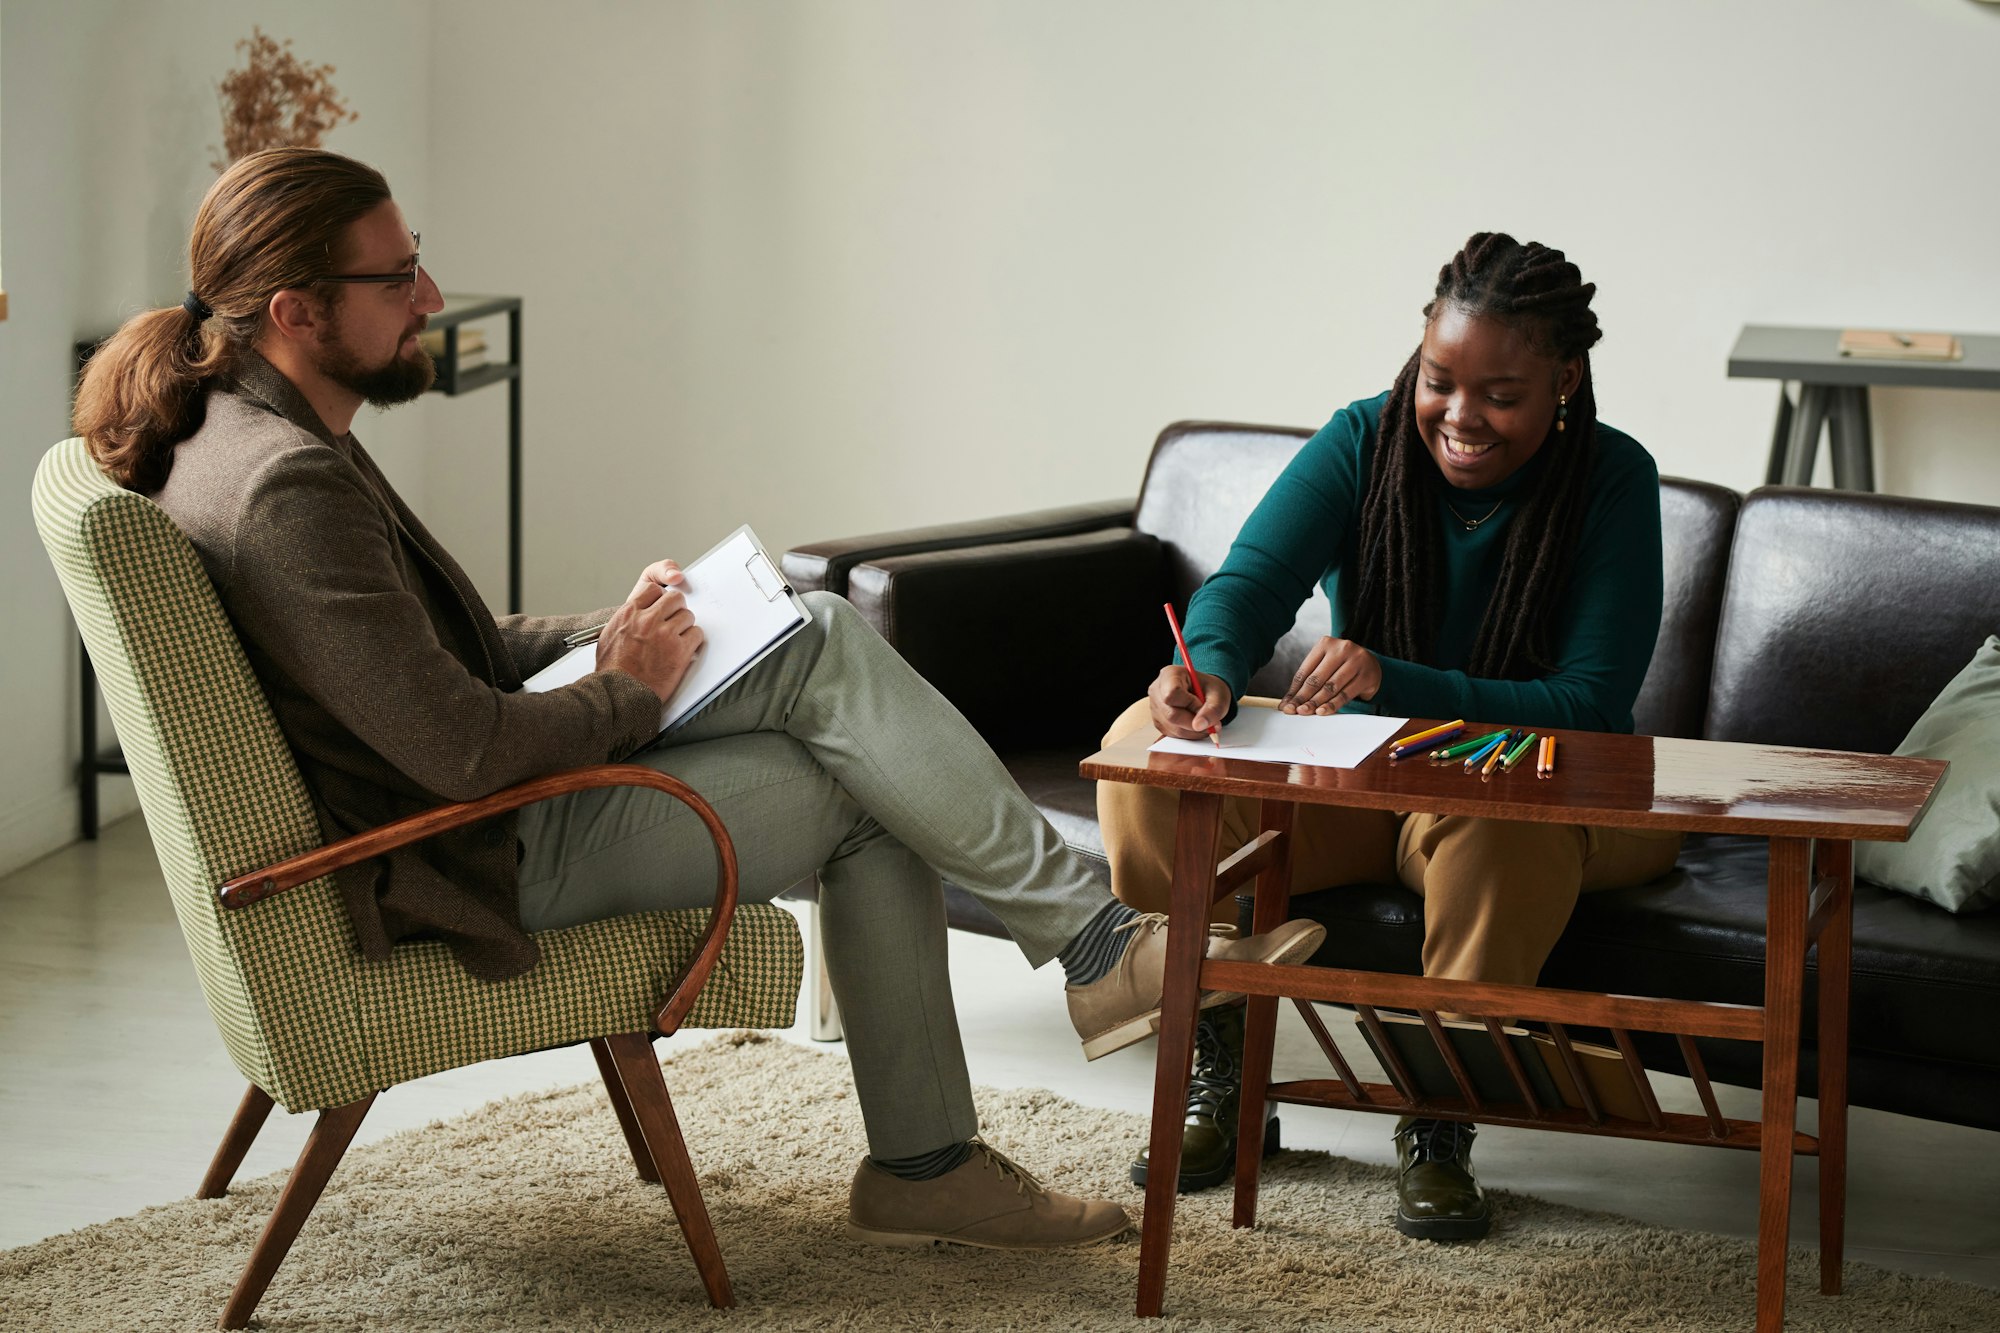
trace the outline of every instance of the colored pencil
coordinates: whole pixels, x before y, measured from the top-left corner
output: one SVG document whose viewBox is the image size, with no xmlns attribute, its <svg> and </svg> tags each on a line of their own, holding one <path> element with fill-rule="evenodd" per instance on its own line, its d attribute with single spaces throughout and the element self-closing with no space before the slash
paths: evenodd
<svg viewBox="0 0 2000 1333">
<path fill-rule="evenodd" d="M 1199 706 L 1205 705 L 1205 695 L 1192 661 L 1176 615 L 1172 603 L 1168 602 L 1164 607 L 1184 665 L 1189 674 L 1191 688 Z M 1218 729 L 1210 726 L 1208 733 L 1213 744 L 1219 748 L 1220 744 Z"/>
<path fill-rule="evenodd" d="M 1493 771 L 1500 763 L 1507 747 L 1504 742 L 1495 746 L 1490 750 L 1481 770 L 1482 782 L 1489 781 Z"/>
<path fill-rule="evenodd" d="M 1556 737 L 1552 734 L 1544 738 L 1540 757 L 1537 767 L 1537 778 L 1549 778 L 1554 775 L 1555 763 Z"/>
<path fill-rule="evenodd" d="M 1403 743 L 1391 748 L 1389 759 L 1393 762 L 1449 744 L 1462 735 L 1464 730 L 1463 726 L 1458 726 L 1421 740 Z"/>
<path fill-rule="evenodd" d="M 1505 732 L 1485 734 L 1476 738 L 1465 740 L 1431 753 L 1432 762 L 1449 762 L 1481 748 Z"/>
<path fill-rule="evenodd" d="M 1513 733 L 1511 729 L 1507 729 L 1493 735 L 1486 746 L 1471 753 L 1464 762 L 1464 768 L 1467 773 L 1471 772 L 1486 759 L 1491 752 L 1504 746 Z"/>
<path fill-rule="evenodd" d="M 1510 773 L 1523 758 L 1528 750 L 1534 745 L 1538 738 L 1534 733 L 1530 733 L 1512 748 L 1501 765 L 1502 773 Z"/>
<path fill-rule="evenodd" d="M 1433 738 L 1450 731 L 1464 729 L 1465 719 L 1458 719 L 1397 740 L 1392 745 L 1392 749 L 1407 749 L 1420 742 Z"/>
</svg>

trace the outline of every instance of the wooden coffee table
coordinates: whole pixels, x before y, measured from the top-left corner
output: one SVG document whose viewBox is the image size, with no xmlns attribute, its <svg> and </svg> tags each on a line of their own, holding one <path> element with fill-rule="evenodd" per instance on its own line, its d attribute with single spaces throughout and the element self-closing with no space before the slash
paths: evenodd
<svg viewBox="0 0 2000 1333">
<path fill-rule="evenodd" d="M 1199 991 L 1222 988 L 1248 994 L 1234 1226 L 1254 1225 L 1266 1100 L 1752 1150 L 1761 1155 L 1756 1328 L 1771 1333 L 1782 1327 L 1793 1156 L 1819 1157 L 1821 1291 L 1839 1292 L 1844 1214 L 1853 840 L 1907 841 L 1947 769 L 1940 761 L 1757 745 L 1558 731 L 1558 773 L 1538 781 L 1529 762 L 1485 784 L 1456 765 L 1388 761 L 1386 746 L 1354 769 L 1311 768 L 1147 751 L 1150 734 L 1107 748 L 1081 763 L 1085 778 L 1171 788 L 1181 792 L 1137 1305 L 1141 1317 L 1162 1313 Z M 1770 839 L 1765 999 L 1761 1007 L 1449 981 L 1336 969 L 1206 961 L 1202 954 L 1210 908 L 1220 897 L 1256 880 L 1255 930 L 1270 930 L 1287 918 L 1293 811 L 1308 803 L 1568 824 L 1760 835 Z M 1486 1021 L 1525 1020 L 1548 1026 L 1575 1085 L 1589 1087 L 1571 1052 L 1565 1024 L 1608 1028 L 1638 1081 L 1645 1120 L 1606 1116 L 1586 1089 L 1582 1109 L 1541 1105 L 1510 1055 L 1508 1064 L 1523 1101 L 1489 1105 L 1445 1046 L 1460 1098 L 1423 1097 L 1399 1068 L 1389 1072 L 1401 1087 L 1363 1083 L 1354 1076 L 1307 1001 L 1353 1004 L 1373 1024 L 1375 1005 L 1418 1011 L 1436 1035 L 1439 1010 Z M 1764 1044 L 1762 1115 L 1757 1122 L 1722 1117 L 1692 1038 L 1756 1040 Z M 1631 1040 L 1633 1030 L 1676 1036 L 1706 1113 L 1677 1115 L 1658 1108 Z M 1269 1084 L 1278 998 L 1293 998 L 1326 1053 L 1337 1077 Z M 1818 1136 L 1796 1132 L 1797 1077 L 1808 949 L 1818 947 Z M 1221 866 L 1215 860 L 1222 798 L 1258 798 L 1263 833 Z M 1404 735 L 1433 724 L 1413 719 Z"/>
</svg>

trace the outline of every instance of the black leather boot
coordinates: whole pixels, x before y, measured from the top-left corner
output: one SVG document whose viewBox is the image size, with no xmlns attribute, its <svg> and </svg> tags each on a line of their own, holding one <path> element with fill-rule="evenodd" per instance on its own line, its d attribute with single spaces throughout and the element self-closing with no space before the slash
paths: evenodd
<svg viewBox="0 0 2000 1333">
<path fill-rule="evenodd" d="M 1233 1177 L 1236 1162 L 1245 1007 L 1241 1002 L 1200 1011 L 1195 1060 L 1187 1097 L 1180 1168 L 1177 1183 L 1179 1193 L 1203 1190 Z M 1266 1103 L 1265 1157 L 1280 1149 L 1279 1123 L 1273 1103 Z M 1149 1147 L 1142 1149 L 1129 1170 L 1134 1183 L 1144 1187 L 1148 1178 Z"/>
<path fill-rule="evenodd" d="M 1478 1239 L 1490 1230 L 1490 1209 L 1471 1171 L 1471 1148 L 1477 1132 L 1472 1123 L 1404 1118 L 1399 1121 L 1395 1134 L 1400 1164 L 1396 1229 L 1404 1235 L 1431 1240 Z"/>
</svg>

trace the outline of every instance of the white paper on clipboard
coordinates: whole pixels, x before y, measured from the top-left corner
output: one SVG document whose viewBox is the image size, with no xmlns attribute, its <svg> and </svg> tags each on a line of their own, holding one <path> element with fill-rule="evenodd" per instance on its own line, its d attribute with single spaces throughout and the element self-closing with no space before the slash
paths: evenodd
<svg viewBox="0 0 2000 1333">
<path fill-rule="evenodd" d="M 806 624 L 811 614 L 785 581 L 747 524 L 682 569 L 686 580 L 679 586 L 705 638 L 699 654 L 663 708 L 662 733 L 679 726 Z M 580 645 L 524 682 L 523 690 L 543 693 L 576 682 L 596 669 L 596 643 Z"/>
</svg>

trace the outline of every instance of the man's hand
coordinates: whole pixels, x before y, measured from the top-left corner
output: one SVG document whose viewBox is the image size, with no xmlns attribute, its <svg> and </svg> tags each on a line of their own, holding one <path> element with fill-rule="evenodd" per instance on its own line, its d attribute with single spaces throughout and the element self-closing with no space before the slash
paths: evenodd
<svg viewBox="0 0 2000 1333">
<path fill-rule="evenodd" d="M 675 561 L 658 561 L 645 569 L 628 600 L 615 611 L 597 640 L 596 667 L 600 670 L 621 670 L 641 680 L 664 701 L 671 697 L 705 640 L 677 586 L 686 578 Z"/>
<path fill-rule="evenodd" d="M 1289 686 L 1279 705 L 1284 713 L 1330 715 L 1350 701 L 1372 699 L 1381 686 L 1382 670 L 1374 654 L 1352 641 L 1323 636 L 1311 649 Z"/>
<path fill-rule="evenodd" d="M 1212 728 L 1219 727 L 1231 704 L 1232 694 L 1227 684 L 1219 677 L 1204 673 L 1199 676 L 1206 702 L 1196 701 L 1188 671 L 1180 665 L 1169 665 L 1161 670 L 1148 691 L 1151 720 L 1156 730 L 1165 736 L 1193 740 L 1204 739 Z"/>
</svg>

